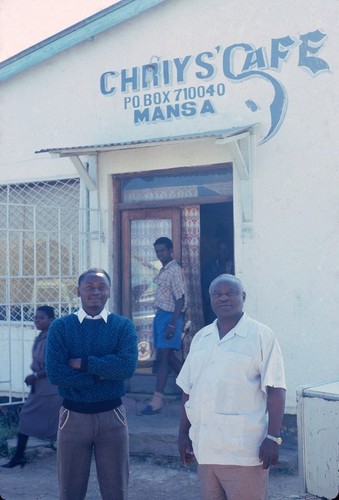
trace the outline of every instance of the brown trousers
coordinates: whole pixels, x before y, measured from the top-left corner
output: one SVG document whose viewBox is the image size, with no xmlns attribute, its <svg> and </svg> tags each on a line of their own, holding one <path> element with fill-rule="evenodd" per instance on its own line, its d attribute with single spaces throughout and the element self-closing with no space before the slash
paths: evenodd
<svg viewBox="0 0 339 500">
<path fill-rule="evenodd" d="M 202 500 L 267 500 L 268 488 L 268 470 L 263 470 L 262 466 L 209 465 L 205 464 L 202 465 L 198 464 L 198 471 Z"/>
<path fill-rule="evenodd" d="M 127 500 L 128 494 L 129 460 L 128 432 L 124 407 L 120 406 L 114 410 L 93 414 L 84 414 L 71 411 L 61 407 L 60 411 L 59 426 L 57 442 L 57 458 L 60 492 L 60 500 L 84 500 L 86 495 L 93 452 L 95 458 L 98 481 L 101 495 L 103 500 Z"/>
</svg>

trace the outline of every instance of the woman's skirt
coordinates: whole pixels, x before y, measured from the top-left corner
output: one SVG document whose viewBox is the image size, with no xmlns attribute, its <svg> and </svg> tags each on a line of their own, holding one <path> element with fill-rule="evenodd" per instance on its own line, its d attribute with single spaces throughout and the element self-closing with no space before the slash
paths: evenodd
<svg viewBox="0 0 339 500">
<path fill-rule="evenodd" d="M 47 438 L 52 439 L 56 438 L 58 426 L 59 410 L 62 402 L 62 398 L 58 394 L 46 396 L 37 395 L 31 393 L 24 404 L 20 413 L 18 431 L 23 434 L 41 439 Z"/>
</svg>

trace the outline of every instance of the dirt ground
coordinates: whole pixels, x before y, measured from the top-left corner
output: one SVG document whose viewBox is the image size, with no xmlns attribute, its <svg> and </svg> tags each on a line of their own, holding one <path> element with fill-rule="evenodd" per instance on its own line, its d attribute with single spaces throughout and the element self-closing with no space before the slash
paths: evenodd
<svg viewBox="0 0 339 500">
<path fill-rule="evenodd" d="M 158 461 L 150 457 L 131 457 L 129 500 L 159 500 L 163 499 L 174 500 L 199 500 L 200 496 L 196 471 L 182 468 L 177 460 L 164 460 Z M 58 500 L 58 488 L 55 451 L 49 450 L 41 456 L 34 457 L 24 468 L 4 469 L 0 467 L 0 500 L 36 500 L 41 499 Z M 306 499 L 311 500 L 319 497 L 299 494 L 299 480 L 297 474 L 292 475 L 273 472 L 270 478 L 269 500 Z M 94 463 L 93 462 L 86 500 L 101 500 L 97 483 Z M 6 459 L 1 458 L 0 463 L 5 463 Z"/>
</svg>

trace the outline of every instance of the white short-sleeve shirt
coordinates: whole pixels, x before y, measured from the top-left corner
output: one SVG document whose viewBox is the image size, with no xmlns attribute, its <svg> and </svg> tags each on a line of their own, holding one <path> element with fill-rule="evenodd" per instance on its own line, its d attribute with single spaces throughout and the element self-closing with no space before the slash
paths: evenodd
<svg viewBox="0 0 339 500">
<path fill-rule="evenodd" d="M 276 338 L 271 329 L 244 314 L 237 325 L 220 341 L 217 324 L 217 320 L 200 330 L 193 338 L 188 356 L 177 378 L 177 383 L 190 398 L 185 404 L 187 416 L 191 424 L 190 435 L 197 460 L 199 464 L 259 465 L 259 447 L 266 434 L 267 428 L 267 403 L 266 386 L 286 388 L 283 361 L 280 347 Z"/>
</svg>

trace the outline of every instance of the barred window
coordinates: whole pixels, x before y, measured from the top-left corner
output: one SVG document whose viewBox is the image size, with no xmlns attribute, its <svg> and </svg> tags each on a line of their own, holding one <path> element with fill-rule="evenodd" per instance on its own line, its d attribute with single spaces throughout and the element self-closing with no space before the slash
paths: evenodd
<svg viewBox="0 0 339 500">
<path fill-rule="evenodd" d="M 29 183 L 17 185 L 0 186 L 0 321 L 32 321 L 36 305 L 48 304 L 54 307 L 59 315 L 70 312 L 78 306 L 75 287 L 79 269 L 79 195 L 80 183 L 78 179 L 69 179 L 61 181 Z"/>
</svg>

